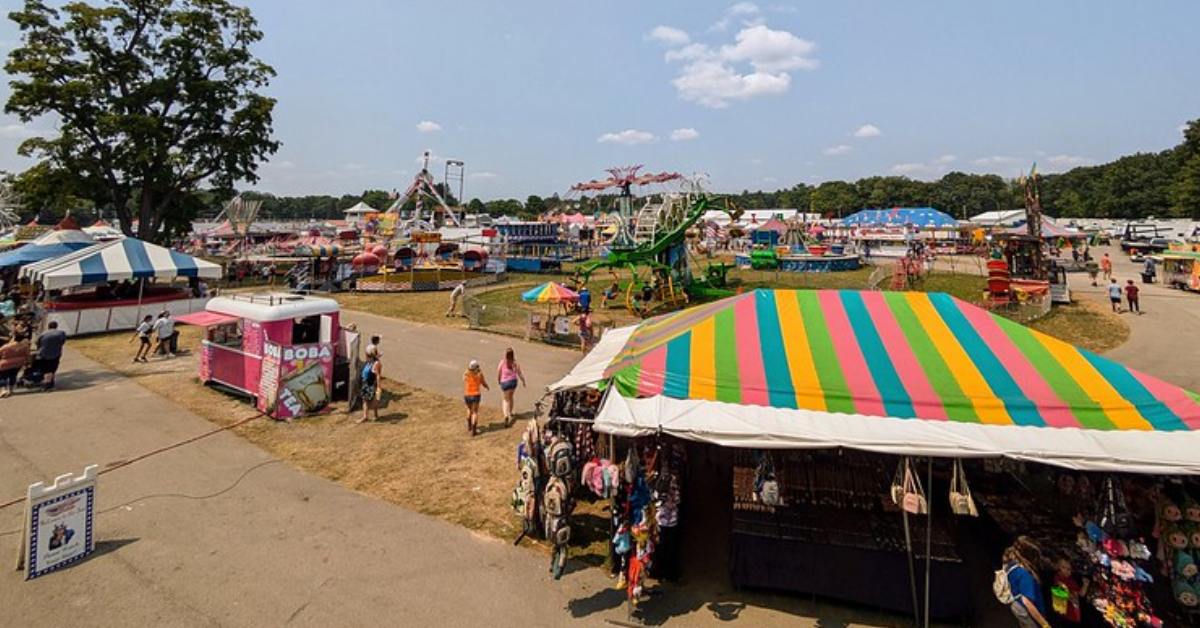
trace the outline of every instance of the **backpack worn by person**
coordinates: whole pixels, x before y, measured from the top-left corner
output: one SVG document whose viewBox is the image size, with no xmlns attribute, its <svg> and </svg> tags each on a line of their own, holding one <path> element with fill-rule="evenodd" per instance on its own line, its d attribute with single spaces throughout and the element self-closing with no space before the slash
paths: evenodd
<svg viewBox="0 0 1200 628">
<path fill-rule="evenodd" d="M 371 360 L 365 362 L 360 373 L 360 381 L 365 384 L 373 384 L 375 375 L 373 369 L 375 362 Z"/>
<path fill-rule="evenodd" d="M 1010 565 L 995 571 L 993 585 L 993 592 L 997 600 L 1002 604 L 1006 606 L 1011 605 L 1015 600 L 1008 577 L 1011 571 L 1016 568 L 1016 565 Z"/>
</svg>

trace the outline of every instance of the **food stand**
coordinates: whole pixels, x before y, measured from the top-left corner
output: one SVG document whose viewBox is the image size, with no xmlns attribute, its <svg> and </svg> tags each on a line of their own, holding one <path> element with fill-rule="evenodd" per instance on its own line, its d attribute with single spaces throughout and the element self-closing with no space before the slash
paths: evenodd
<svg viewBox="0 0 1200 628">
<path fill-rule="evenodd" d="M 1184 251 L 1170 251 L 1157 256 L 1161 263 L 1161 269 L 1163 280 L 1163 285 L 1191 291 L 1200 291 L 1200 253 Z"/>
<path fill-rule="evenodd" d="M 286 420 L 320 411 L 333 397 L 335 367 L 339 354 L 339 306 L 335 300 L 294 294 L 264 293 L 215 297 L 209 301 L 204 312 L 178 317 L 179 322 L 197 325 L 206 329 L 200 355 L 199 377 L 202 382 L 220 386 L 254 398 L 258 408 L 274 418 Z"/>
</svg>

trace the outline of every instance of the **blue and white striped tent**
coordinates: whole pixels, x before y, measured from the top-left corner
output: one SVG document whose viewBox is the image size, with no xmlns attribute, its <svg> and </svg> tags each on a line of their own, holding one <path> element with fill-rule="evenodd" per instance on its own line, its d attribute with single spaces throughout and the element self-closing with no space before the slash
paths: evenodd
<svg viewBox="0 0 1200 628">
<path fill-rule="evenodd" d="M 130 279 L 148 278 L 171 279 L 182 277 L 220 278 L 222 274 L 221 266 L 179 252 L 134 238 L 125 239 L 98 244 L 55 259 L 42 261 L 22 268 L 22 275 L 50 290 Z"/>
<path fill-rule="evenodd" d="M 920 228 L 949 228 L 957 225 L 957 221 L 947 214 L 931 207 L 911 207 L 905 208 L 898 207 L 889 209 L 864 209 L 842 219 L 843 226 L 901 226 L 910 225 Z"/>
</svg>

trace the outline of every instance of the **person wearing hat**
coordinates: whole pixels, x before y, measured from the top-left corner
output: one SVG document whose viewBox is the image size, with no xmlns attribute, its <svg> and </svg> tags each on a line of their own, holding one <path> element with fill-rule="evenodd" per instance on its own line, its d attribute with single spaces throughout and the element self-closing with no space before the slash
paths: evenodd
<svg viewBox="0 0 1200 628">
<path fill-rule="evenodd" d="M 477 432 L 478 414 L 482 394 L 481 390 L 490 390 L 477 360 L 472 359 L 469 363 L 468 368 L 463 377 L 464 383 L 464 401 L 468 412 L 467 421 L 467 429 L 471 436 L 475 436 Z"/>
<path fill-rule="evenodd" d="M 381 352 L 377 344 L 368 344 L 365 352 L 366 360 L 363 366 L 361 380 L 361 394 L 363 413 L 361 417 L 357 422 L 361 423 L 369 420 L 373 412 L 375 421 L 379 421 L 378 404 L 381 393 L 380 380 L 382 371 L 381 360 Z"/>
</svg>

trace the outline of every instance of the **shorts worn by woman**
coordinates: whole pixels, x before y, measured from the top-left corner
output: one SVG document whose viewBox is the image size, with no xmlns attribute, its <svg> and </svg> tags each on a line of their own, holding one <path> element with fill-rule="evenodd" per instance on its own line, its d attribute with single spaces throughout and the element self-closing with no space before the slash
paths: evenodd
<svg viewBox="0 0 1200 628">
<path fill-rule="evenodd" d="M 518 385 L 519 381 L 518 379 L 513 379 L 500 382 L 500 387 L 502 391 L 510 391 L 516 389 Z"/>
</svg>

